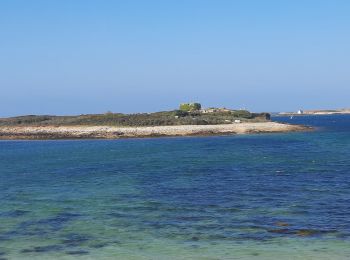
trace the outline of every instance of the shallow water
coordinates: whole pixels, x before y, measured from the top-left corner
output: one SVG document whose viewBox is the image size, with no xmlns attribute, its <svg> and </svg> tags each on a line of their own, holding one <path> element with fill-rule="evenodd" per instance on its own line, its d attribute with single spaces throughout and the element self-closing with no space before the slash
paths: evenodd
<svg viewBox="0 0 350 260">
<path fill-rule="evenodd" d="M 291 119 L 280 117 L 273 120 L 317 126 L 317 131 L 304 133 L 248 135 L 217 137 L 198 137 L 93 141 L 0 141 L 0 259 L 48 259 L 52 258 L 69 259 L 166 259 L 350 259 L 350 116 L 304 116 Z"/>
</svg>

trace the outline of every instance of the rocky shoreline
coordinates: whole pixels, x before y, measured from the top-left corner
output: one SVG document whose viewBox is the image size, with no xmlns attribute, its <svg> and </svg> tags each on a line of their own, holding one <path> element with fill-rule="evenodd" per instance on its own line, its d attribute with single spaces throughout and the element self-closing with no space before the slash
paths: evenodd
<svg viewBox="0 0 350 260">
<path fill-rule="evenodd" d="M 35 140 L 58 139 L 107 139 L 130 138 L 152 137 L 171 136 L 194 136 L 217 135 L 240 134 L 265 133 L 275 133 L 299 131 L 307 131 L 312 129 L 306 126 L 285 124 L 274 122 L 260 122 L 258 123 L 224 124 L 220 125 L 187 125 L 165 126 L 143 127 L 126 127 L 104 126 L 4 126 L 0 127 L 0 139 L 5 140 Z"/>
</svg>

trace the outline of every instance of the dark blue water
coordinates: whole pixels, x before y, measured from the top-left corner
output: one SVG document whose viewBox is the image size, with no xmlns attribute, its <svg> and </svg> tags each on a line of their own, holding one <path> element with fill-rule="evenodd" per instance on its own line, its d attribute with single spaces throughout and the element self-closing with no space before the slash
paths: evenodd
<svg viewBox="0 0 350 260">
<path fill-rule="evenodd" d="M 318 116 L 294 116 L 291 120 L 290 117 L 274 117 L 273 119 L 274 121 L 283 122 L 294 124 L 298 124 L 309 125 L 315 127 L 320 131 L 331 132 L 349 132 L 350 130 L 350 115 L 322 115 Z"/>
<path fill-rule="evenodd" d="M 315 126 L 317 131 L 301 133 L 246 135 L 237 136 L 139 139 L 96 141 L 0 141 L 0 258 L 19 259 L 37 258 L 42 259 L 53 258 L 156 259 L 252 259 L 347 259 L 350 254 L 350 116 L 302 116 L 291 119 L 282 117 L 273 118 L 277 121 Z"/>
</svg>

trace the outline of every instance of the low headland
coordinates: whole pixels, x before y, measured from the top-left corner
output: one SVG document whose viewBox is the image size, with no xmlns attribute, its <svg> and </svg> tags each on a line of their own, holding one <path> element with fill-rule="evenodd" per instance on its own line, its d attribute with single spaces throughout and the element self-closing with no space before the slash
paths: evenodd
<svg viewBox="0 0 350 260">
<path fill-rule="evenodd" d="M 298 115 L 296 116 L 309 115 L 337 115 L 350 114 L 350 108 L 346 109 L 339 109 L 327 110 L 323 109 L 319 110 L 299 110 L 296 112 L 281 112 L 277 115 L 284 116 L 293 116 Z"/>
<path fill-rule="evenodd" d="M 0 139 L 30 139 L 34 140 L 49 139 L 106 139 L 129 138 L 171 136 L 195 136 L 216 135 L 287 132 L 298 131 L 306 131 L 312 128 L 300 125 L 284 124 L 270 121 L 270 114 L 266 113 L 254 113 L 244 110 L 235 110 L 224 108 L 214 108 L 202 109 L 200 103 L 188 103 L 186 104 L 181 104 L 179 110 L 150 113 L 126 114 L 108 112 L 104 114 L 94 114 L 74 116 L 69 116 L 33 115 L 5 118 L 0 119 Z"/>
</svg>

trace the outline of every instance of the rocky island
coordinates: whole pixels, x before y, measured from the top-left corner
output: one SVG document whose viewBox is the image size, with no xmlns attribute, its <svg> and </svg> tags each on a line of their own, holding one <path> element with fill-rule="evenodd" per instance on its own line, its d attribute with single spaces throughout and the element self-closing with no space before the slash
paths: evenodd
<svg viewBox="0 0 350 260">
<path fill-rule="evenodd" d="M 47 115 L 41 116 L 32 115 L 0 119 L 0 139 L 108 139 L 142 137 L 177 136 L 210 135 L 242 134 L 253 133 L 270 133 L 279 132 L 302 131 L 310 130 L 309 127 L 298 125 L 284 124 L 270 121 L 270 115 L 267 113 L 254 113 L 244 110 L 235 110 L 224 108 L 212 108 L 202 109 L 200 103 L 188 103 L 186 104 L 181 104 L 179 110 L 150 113 L 128 114 L 114 113 L 96 114 L 73 116 L 51 116 Z"/>
</svg>

